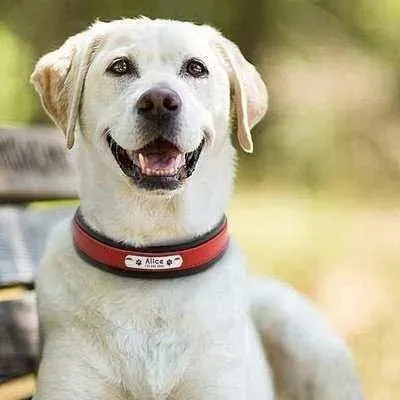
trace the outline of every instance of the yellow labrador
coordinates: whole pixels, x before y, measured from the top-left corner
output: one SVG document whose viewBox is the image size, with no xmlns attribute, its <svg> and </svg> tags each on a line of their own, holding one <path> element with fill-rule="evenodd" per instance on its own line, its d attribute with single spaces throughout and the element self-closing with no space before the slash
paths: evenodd
<svg viewBox="0 0 400 400">
<path fill-rule="evenodd" d="M 248 280 L 244 260 L 234 242 L 228 239 L 224 215 L 232 190 L 236 152 L 231 145 L 230 132 L 235 131 L 242 149 L 250 153 L 253 147 L 250 130 L 263 116 L 267 107 L 267 91 L 259 75 L 235 45 L 213 28 L 184 22 L 139 18 L 96 23 L 87 30 L 68 39 L 61 48 L 42 57 L 31 77 L 45 109 L 65 135 L 68 148 L 74 147 L 79 172 L 81 205 L 73 224 L 69 220 L 56 229 L 48 246 L 37 279 L 38 304 L 44 339 L 36 400 L 152 399 L 265 400 L 282 396 L 286 399 L 354 400 L 362 397 L 349 353 L 340 339 L 333 334 L 307 300 L 285 285 L 274 281 Z"/>
</svg>

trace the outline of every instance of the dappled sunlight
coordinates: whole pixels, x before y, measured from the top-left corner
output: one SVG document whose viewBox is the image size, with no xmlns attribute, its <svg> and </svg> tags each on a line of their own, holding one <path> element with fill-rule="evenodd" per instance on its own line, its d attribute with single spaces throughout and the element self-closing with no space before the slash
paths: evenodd
<svg viewBox="0 0 400 400">
<path fill-rule="evenodd" d="M 367 261 L 364 262 L 359 259 L 350 259 L 340 263 L 328 264 L 324 273 L 319 274 L 316 284 L 315 300 L 327 314 L 335 327 L 342 333 L 347 336 L 370 329 L 378 322 L 389 317 L 391 313 L 394 302 L 393 298 L 388 290 L 385 280 L 381 277 L 380 273 L 369 266 Z"/>
</svg>

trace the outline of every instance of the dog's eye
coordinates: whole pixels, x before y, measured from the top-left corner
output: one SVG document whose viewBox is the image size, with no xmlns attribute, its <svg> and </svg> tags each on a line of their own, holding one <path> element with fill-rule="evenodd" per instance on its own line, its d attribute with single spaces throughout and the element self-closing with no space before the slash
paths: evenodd
<svg viewBox="0 0 400 400">
<path fill-rule="evenodd" d="M 109 72 L 115 75 L 121 76 L 122 75 L 131 74 L 136 72 L 135 68 L 133 64 L 129 59 L 125 57 L 120 57 L 122 58 L 115 59 L 107 68 L 107 72 Z"/>
<path fill-rule="evenodd" d="M 207 76 L 209 72 L 207 68 L 203 62 L 197 59 L 194 58 L 187 61 L 184 69 L 185 73 L 193 77 L 198 78 Z"/>
</svg>

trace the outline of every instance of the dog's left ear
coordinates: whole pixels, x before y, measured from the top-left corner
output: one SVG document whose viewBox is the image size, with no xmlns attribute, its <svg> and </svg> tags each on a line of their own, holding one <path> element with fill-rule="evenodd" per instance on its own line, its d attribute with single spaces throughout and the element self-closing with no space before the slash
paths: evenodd
<svg viewBox="0 0 400 400">
<path fill-rule="evenodd" d="M 65 135 L 68 149 L 73 147 L 75 135 L 75 130 L 79 116 L 79 110 L 80 102 L 83 91 L 84 83 L 91 60 L 94 46 L 98 41 L 94 34 L 93 27 L 88 30 L 77 34 L 71 37 L 58 49 L 45 55 L 39 60 L 31 77 L 31 80 L 40 96 L 44 108 L 55 123 Z M 95 26 L 101 24 L 98 22 Z"/>
<path fill-rule="evenodd" d="M 245 59 L 237 45 L 224 37 L 211 27 L 215 38 L 217 34 L 216 44 L 219 52 L 223 58 L 228 70 L 233 96 L 234 106 L 237 122 L 237 137 L 240 145 L 245 152 L 253 153 L 253 143 L 250 130 L 259 122 L 267 111 L 268 101 L 268 94 L 265 84 L 254 66 Z"/>
</svg>

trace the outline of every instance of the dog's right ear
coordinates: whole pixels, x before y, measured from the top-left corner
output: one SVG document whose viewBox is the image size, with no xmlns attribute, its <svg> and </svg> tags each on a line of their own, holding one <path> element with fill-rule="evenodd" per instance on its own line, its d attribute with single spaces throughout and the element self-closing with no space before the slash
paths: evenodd
<svg viewBox="0 0 400 400">
<path fill-rule="evenodd" d="M 94 35 L 93 28 L 89 30 L 75 35 L 71 37 L 58 49 L 45 55 L 39 60 L 31 77 L 31 80 L 40 96 L 44 108 L 48 114 L 65 135 L 68 149 L 71 149 L 74 143 L 75 135 L 75 130 L 79 116 L 79 108 L 86 76 L 92 57 L 93 49 L 96 43 L 98 43 L 99 37 Z"/>
</svg>

